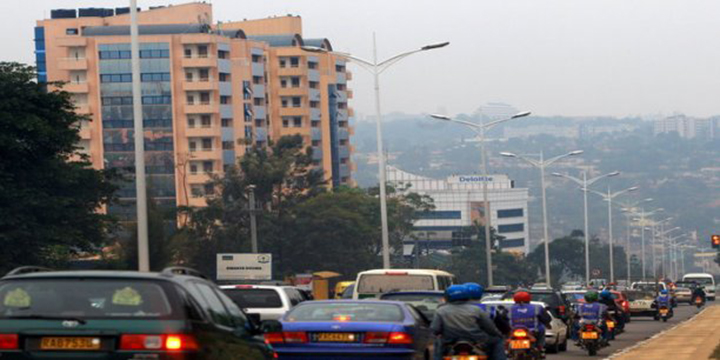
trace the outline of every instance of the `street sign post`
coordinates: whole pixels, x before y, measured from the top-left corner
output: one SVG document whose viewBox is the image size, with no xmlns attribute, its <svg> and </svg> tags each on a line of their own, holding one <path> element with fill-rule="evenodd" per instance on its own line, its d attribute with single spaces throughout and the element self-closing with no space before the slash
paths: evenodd
<svg viewBox="0 0 720 360">
<path fill-rule="evenodd" d="M 235 254 L 227 253 L 225 254 L 217 254 L 217 280 L 272 280 L 272 254 Z"/>
</svg>

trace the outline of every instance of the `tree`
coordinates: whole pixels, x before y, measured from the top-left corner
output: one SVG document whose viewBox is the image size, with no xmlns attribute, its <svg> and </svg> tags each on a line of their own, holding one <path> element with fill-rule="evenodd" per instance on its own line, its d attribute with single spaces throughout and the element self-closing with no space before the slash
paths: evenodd
<svg viewBox="0 0 720 360">
<path fill-rule="evenodd" d="M 16 63 L 0 63 L 0 172 L 0 243 L 3 249 L 0 255 L 0 267 L 7 269 L 20 265 L 56 265 L 78 252 L 95 250 L 103 243 L 108 227 L 112 225 L 111 218 L 100 210 L 113 199 L 115 174 L 111 172 L 92 169 L 88 157 L 78 152 L 79 132 L 78 122 L 89 119 L 75 113 L 70 94 L 62 91 L 47 91 L 45 85 L 36 83 L 33 68 Z"/>
</svg>

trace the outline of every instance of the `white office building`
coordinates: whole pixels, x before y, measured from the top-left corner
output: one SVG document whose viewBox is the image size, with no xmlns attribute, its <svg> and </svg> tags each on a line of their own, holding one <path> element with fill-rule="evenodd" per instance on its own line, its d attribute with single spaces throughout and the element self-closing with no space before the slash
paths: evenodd
<svg viewBox="0 0 720 360">
<path fill-rule="evenodd" d="M 409 186 L 405 191 L 418 193 L 432 197 L 436 209 L 424 215 L 415 222 L 415 235 L 419 238 L 420 248 L 442 249 L 460 245 L 466 241 L 463 229 L 469 227 L 475 223 L 485 224 L 483 189 L 483 183 L 487 181 L 491 226 L 504 238 L 499 245 L 504 251 L 527 253 L 529 251 L 528 188 L 514 188 L 514 182 L 506 175 L 458 175 L 439 180 L 408 173 L 392 166 L 387 167 L 387 180 L 390 185 L 401 188 Z"/>
</svg>

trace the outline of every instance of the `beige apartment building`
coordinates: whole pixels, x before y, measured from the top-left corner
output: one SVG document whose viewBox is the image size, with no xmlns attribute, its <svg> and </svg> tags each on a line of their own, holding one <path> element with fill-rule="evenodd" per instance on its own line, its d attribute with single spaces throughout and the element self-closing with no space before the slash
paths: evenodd
<svg viewBox="0 0 720 360">
<path fill-rule="evenodd" d="M 303 51 L 300 46 L 313 46 L 333 50 L 329 39 L 303 39 L 301 17 L 291 16 L 225 23 L 212 23 L 212 5 L 204 3 L 190 3 L 181 5 L 144 9 L 139 12 L 140 52 L 147 181 L 151 197 L 164 206 L 205 206 L 204 195 L 215 190 L 207 183 L 213 175 L 219 175 L 253 146 L 263 146 L 285 135 L 300 134 L 313 150 L 313 162 L 325 175 L 332 186 L 353 185 L 350 137 L 354 131 L 349 123 L 354 114 L 347 104 L 352 95 L 346 84 L 351 78 L 344 59 L 328 54 Z M 65 90 L 71 93 L 79 112 L 88 115 L 91 120 L 81 123 L 81 146 L 96 168 L 122 168 L 132 174 L 134 159 L 131 62 L 130 49 L 129 8 L 53 9 L 50 19 L 39 20 L 35 28 L 35 45 L 39 82 L 63 81 Z M 127 205 L 134 204 L 135 186 L 129 182 L 121 191 L 121 201 Z M 110 212 L 129 219 L 134 218 L 134 206 L 113 206 Z"/>
</svg>

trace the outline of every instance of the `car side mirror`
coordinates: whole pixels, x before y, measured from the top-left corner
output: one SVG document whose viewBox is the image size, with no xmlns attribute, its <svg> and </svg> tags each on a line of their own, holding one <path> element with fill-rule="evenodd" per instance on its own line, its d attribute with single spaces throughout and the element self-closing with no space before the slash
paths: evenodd
<svg viewBox="0 0 720 360">
<path fill-rule="evenodd" d="M 276 320 L 264 320 L 261 324 L 260 329 L 262 333 L 271 333 L 282 332 L 283 328 L 282 323 Z"/>
</svg>

